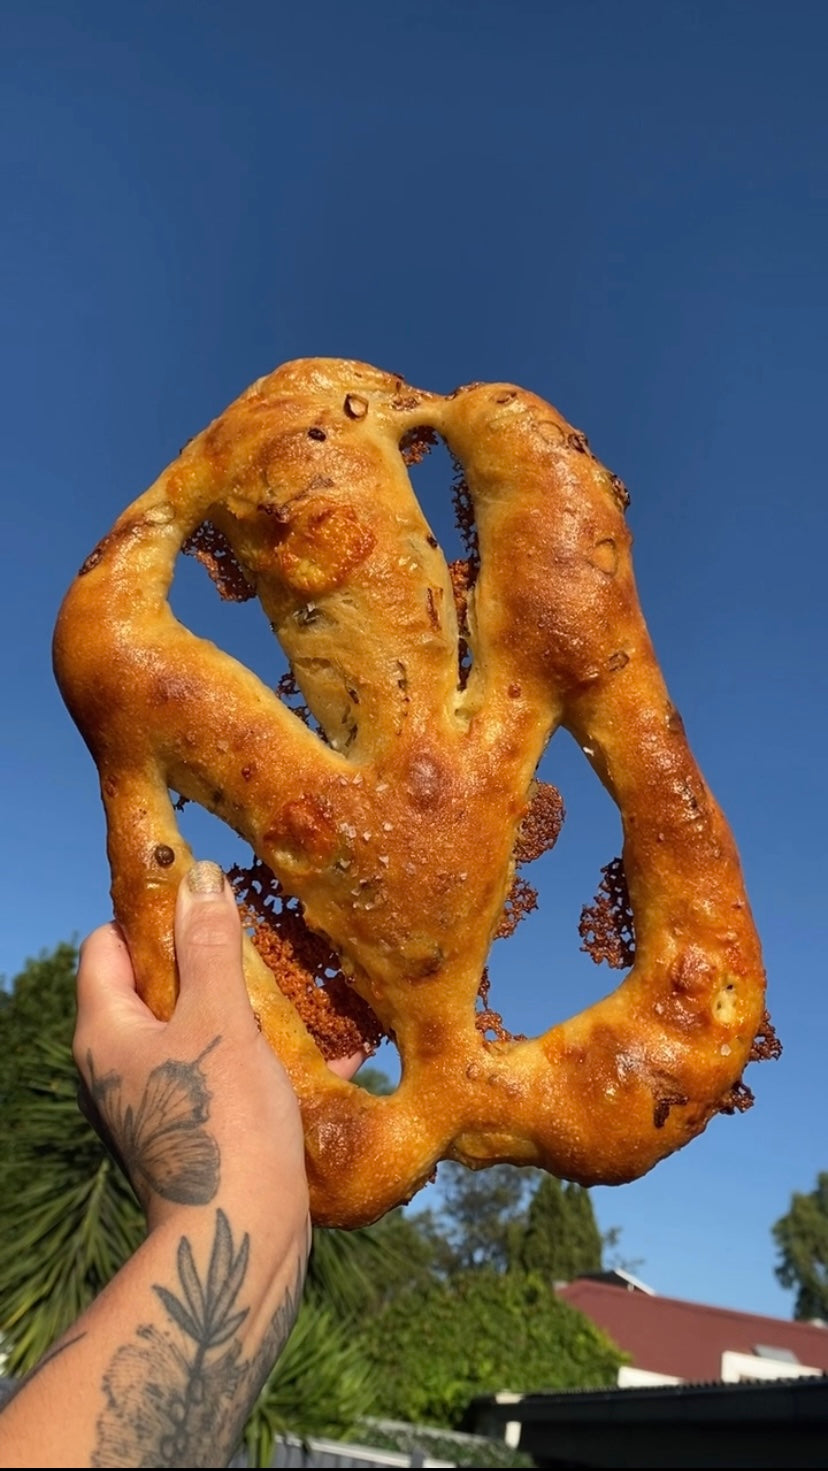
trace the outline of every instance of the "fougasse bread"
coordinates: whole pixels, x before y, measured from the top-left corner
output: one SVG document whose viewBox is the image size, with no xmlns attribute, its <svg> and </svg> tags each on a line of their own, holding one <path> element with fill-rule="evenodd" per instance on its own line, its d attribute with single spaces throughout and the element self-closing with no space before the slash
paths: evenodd
<svg viewBox="0 0 828 1471">
<path fill-rule="evenodd" d="M 170 1015 L 177 993 L 171 922 L 178 883 L 194 859 L 176 821 L 181 800 L 198 802 L 245 838 L 253 861 L 230 872 L 245 918 L 246 983 L 261 1028 L 289 1071 L 302 1108 L 314 1221 L 346 1228 L 367 1224 L 415 1194 L 445 1157 L 477 1168 L 500 1162 L 537 1166 L 586 1185 L 632 1181 L 701 1132 L 714 1115 L 746 1107 L 745 1064 L 778 1051 L 765 1007 L 765 972 L 733 836 L 690 751 L 681 719 L 666 690 L 635 592 L 624 487 L 550 403 L 510 383 L 474 383 L 440 396 L 358 361 L 311 358 L 290 362 L 258 381 L 190 443 L 93 549 L 68 591 L 55 629 L 54 658 L 59 688 L 97 763 L 107 820 L 114 910 L 128 940 L 141 996 L 160 1018 Z M 624 847 L 580 921 L 585 948 L 628 972 L 605 999 L 532 1039 L 512 1036 L 487 1002 L 487 953 L 534 901 L 522 868 L 555 841 L 563 814 L 559 794 L 536 775 L 548 741 L 560 725 L 570 731 L 620 810 Z M 226 597 L 258 597 L 291 670 L 276 690 L 176 619 L 167 599 L 181 549 L 200 557 Z M 449 565 L 417 501 L 406 468 L 440 435 L 459 468 L 453 496 L 468 554 Z M 326 1060 L 388 1037 L 400 1051 L 400 1085 L 383 1098 L 333 1074 Z"/>
</svg>

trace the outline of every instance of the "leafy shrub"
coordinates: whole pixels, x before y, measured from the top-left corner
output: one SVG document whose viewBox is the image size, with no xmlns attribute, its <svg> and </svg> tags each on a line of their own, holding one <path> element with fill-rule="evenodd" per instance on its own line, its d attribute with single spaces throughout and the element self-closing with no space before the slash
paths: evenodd
<svg viewBox="0 0 828 1471">
<path fill-rule="evenodd" d="M 380 1381 L 381 1414 L 426 1425 L 456 1426 L 473 1397 L 502 1390 L 523 1393 L 568 1388 L 587 1388 L 614 1385 L 624 1356 L 583 1314 L 563 1302 L 540 1275 L 515 1271 L 501 1274 L 488 1267 L 402 1291 L 382 1308 L 363 1329 L 364 1350 Z"/>
</svg>

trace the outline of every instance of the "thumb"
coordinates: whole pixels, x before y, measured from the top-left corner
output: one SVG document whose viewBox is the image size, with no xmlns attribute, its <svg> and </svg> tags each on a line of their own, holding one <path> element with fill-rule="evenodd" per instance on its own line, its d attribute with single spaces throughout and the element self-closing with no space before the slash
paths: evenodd
<svg viewBox="0 0 828 1471">
<path fill-rule="evenodd" d="M 255 1030 L 255 1022 L 246 989 L 242 964 L 242 934 L 240 917 L 233 893 L 220 867 L 208 860 L 193 865 L 180 884 L 176 899 L 174 934 L 179 980 L 179 992 L 174 1019 L 227 1031 L 238 1025 Z"/>
</svg>

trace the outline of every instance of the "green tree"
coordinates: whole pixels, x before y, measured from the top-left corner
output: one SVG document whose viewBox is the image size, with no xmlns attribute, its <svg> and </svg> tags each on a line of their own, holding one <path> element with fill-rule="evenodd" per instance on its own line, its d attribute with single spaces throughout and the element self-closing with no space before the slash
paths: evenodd
<svg viewBox="0 0 828 1471">
<path fill-rule="evenodd" d="M 495 1391 L 532 1392 L 542 1390 L 595 1387 L 614 1384 L 624 1355 L 581 1313 L 565 1304 L 539 1274 L 515 1271 L 504 1274 L 489 1266 L 400 1291 L 362 1328 L 363 1350 L 382 1385 L 381 1412 L 384 1416 L 456 1429 L 472 1397 Z"/>
<path fill-rule="evenodd" d="M 10 1375 L 24 1374 L 102 1288 L 144 1237 L 143 1217 L 127 1181 L 108 1156 L 77 1107 L 77 1076 L 70 1052 L 75 1010 L 74 979 L 77 956 L 73 947 L 61 943 L 53 953 L 29 961 L 9 992 L 4 990 L 0 1012 L 0 1327 Z"/>
<path fill-rule="evenodd" d="M 569 1280 L 581 1274 L 602 1271 L 604 1248 L 616 1248 L 619 1232 L 615 1227 L 602 1235 L 597 1224 L 589 1190 L 576 1184 L 563 1182 L 539 1170 L 503 1165 L 475 1172 L 447 1161 L 440 1166 L 441 1205 L 428 1218 L 415 1214 L 411 1219 L 432 1235 L 432 1264 L 438 1272 L 450 1273 L 488 1264 L 499 1270 L 540 1270 L 550 1282 Z"/>
<path fill-rule="evenodd" d="M 381 1069 L 366 1063 L 359 1071 L 355 1078 L 358 1084 L 367 1091 L 379 1096 L 386 1096 L 392 1094 L 395 1090 L 395 1085 L 385 1072 Z"/>
<path fill-rule="evenodd" d="M 449 1160 L 440 1165 L 438 1180 L 441 1193 L 441 1203 L 436 1214 L 436 1226 L 444 1241 L 437 1254 L 438 1265 L 445 1271 L 456 1272 L 482 1266 L 491 1266 L 502 1272 L 509 1267 L 523 1233 L 526 1207 L 531 1191 L 540 1176 L 537 1170 L 499 1164 L 476 1172 Z"/>
<path fill-rule="evenodd" d="M 422 1280 L 437 1269 L 443 1242 L 428 1212 L 412 1218 L 400 1208 L 390 1212 L 370 1227 L 345 1231 L 315 1227 L 304 1295 L 328 1309 L 344 1324 L 359 1320 L 380 1305 L 402 1287 Z"/>
<path fill-rule="evenodd" d="M 782 1286 L 796 1291 L 793 1315 L 796 1320 L 828 1319 L 828 1171 L 817 1175 L 816 1188 L 808 1194 L 793 1193 L 789 1210 L 772 1226 L 772 1234 L 779 1252 L 779 1260 L 774 1273 Z"/>
<path fill-rule="evenodd" d="M 25 1057 L 33 1037 L 51 1036 L 62 1044 L 73 1029 L 75 1010 L 74 978 L 77 962 L 77 950 L 70 944 L 62 941 L 51 954 L 43 953 L 36 959 L 30 959 L 9 988 L 4 981 L 0 985 L 0 1035 L 3 1044 L 0 1050 L 0 1119 L 4 1118 L 11 1096 L 16 1089 L 21 1056 Z M 14 1144 L 14 1135 L 3 1127 L 3 1147 L 6 1154 Z"/>
<path fill-rule="evenodd" d="M 539 1272 L 547 1282 L 570 1281 L 580 1275 L 600 1271 L 602 1267 L 603 1240 L 596 1221 L 589 1191 L 574 1183 L 565 1184 L 551 1175 L 544 1175 L 529 1204 L 524 1231 L 516 1249 L 516 1262 L 523 1270 Z"/>
</svg>

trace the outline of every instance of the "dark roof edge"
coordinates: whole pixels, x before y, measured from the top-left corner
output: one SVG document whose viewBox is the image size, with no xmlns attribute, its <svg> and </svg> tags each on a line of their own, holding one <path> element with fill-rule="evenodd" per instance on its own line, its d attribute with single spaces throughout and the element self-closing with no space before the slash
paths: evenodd
<svg viewBox="0 0 828 1471">
<path fill-rule="evenodd" d="M 470 1407 L 485 1406 L 488 1415 L 504 1421 L 572 1421 L 601 1418 L 623 1421 L 679 1419 L 691 1415 L 696 1423 L 707 1418 L 718 1421 L 728 1418 L 728 1409 L 735 1416 L 756 1419 L 819 1419 L 828 1422 L 828 1374 L 775 1380 L 753 1380 L 732 1384 L 722 1382 L 577 1390 L 540 1391 L 498 1402 L 495 1395 L 475 1397 Z"/>
</svg>

